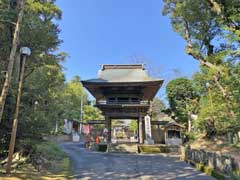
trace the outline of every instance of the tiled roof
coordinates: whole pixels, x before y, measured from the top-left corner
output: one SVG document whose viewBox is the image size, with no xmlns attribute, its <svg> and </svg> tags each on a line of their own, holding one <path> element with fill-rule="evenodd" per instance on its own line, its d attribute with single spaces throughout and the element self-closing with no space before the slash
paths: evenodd
<svg viewBox="0 0 240 180">
<path fill-rule="evenodd" d="M 99 70 L 97 79 L 91 79 L 86 81 L 89 82 L 94 82 L 98 83 L 105 82 L 143 82 L 161 80 L 149 77 L 147 71 L 142 64 L 134 64 L 132 65 L 102 65 L 102 68 Z"/>
</svg>

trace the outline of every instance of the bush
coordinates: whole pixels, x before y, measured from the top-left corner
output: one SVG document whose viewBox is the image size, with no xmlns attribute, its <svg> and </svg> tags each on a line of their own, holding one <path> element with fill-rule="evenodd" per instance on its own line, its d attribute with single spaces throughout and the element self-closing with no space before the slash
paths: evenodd
<svg viewBox="0 0 240 180">
<path fill-rule="evenodd" d="M 191 131 L 192 132 L 187 132 L 185 133 L 185 137 L 184 142 L 188 142 L 191 141 L 189 142 L 196 140 L 198 137 L 198 133 Z"/>
<path fill-rule="evenodd" d="M 43 142 L 36 145 L 35 145 L 30 157 L 32 163 L 38 171 L 52 170 L 54 171 L 58 169 L 66 169 L 69 165 L 70 161 L 69 160 L 65 154 L 59 147 L 56 143 L 47 141 L 48 142 Z"/>
<path fill-rule="evenodd" d="M 39 144 L 38 143 L 35 147 L 35 149 L 33 153 L 35 155 L 41 156 L 48 160 L 60 160 L 64 158 L 65 157 L 66 157 L 65 153 L 61 150 L 57 144 L 57 143 L 46 141 L 48 142 L 43 142 Z"/>
<path fill-rule="evenodd" d="M 233 180 L 240 180 L 240 169 L 236 170 L 234 170 L 232 176 L 233 176 Z"/>
</svg>

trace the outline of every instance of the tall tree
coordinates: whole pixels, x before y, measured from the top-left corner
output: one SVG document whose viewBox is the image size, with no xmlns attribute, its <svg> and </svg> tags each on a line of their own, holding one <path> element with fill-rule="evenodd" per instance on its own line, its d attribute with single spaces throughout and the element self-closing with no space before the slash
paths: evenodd
<svg viewBox="0 0 240 180">
<path fill-rule="evenodd" d="M 58 53 L 58 47 L 62 41 L 59 39 L 58 35 L 60 31 L 56 21 L 61 19 L 61 10 L 55 5 L 54 1 L 27 0 L 25 4 L 24 13 L 24 17 L 21 24 L 20 38 L 18 43 L 18 47 L 27 46 L 31 48 L 32 54 L 30 58 L 28 58 L 26 65 L 26 72 L 23 85 L 23 95 L 20 112 L 16 149 L 19 150 L 29 144 L 29 140 L 40 140 L 45 135 L 50 133 L 54 126 L 56 119 L 62 118 L 61 93 L 61 89 L 64 89 L 64 75 L 63 75 L 61 62 L 65 59 L 66 55 L 65 53 Z M 4 0 L 0 2 L 1 10 L 0 23 L 1 33 L 5 35 L 0 37 L 3 43 L 0 43 L 0 58 L 1 70 L 5 71 L 7 70 L 5 57 L 9 57 L 10 50 L 12 46 L 10 41 L 12 34 L 9 29 L 10 23 L 12 27 L 13 20 L 16 19 L 15 11 L 8 8 L 7 4 L 14 1 Z M 14 107 L 16 96 L 15 82 L 11 81 L 11 84 L 8 95 L 6 98 L 2 124 L 0 127 L 0 154 L 4 156 L 6 155 L 6 150 L 1 152 L 2 149 L 7 149 L 11 127 L 12 114 L 14 114 Z M 13 77 L 16 78 L 18 74 L 13 71 Z"/>
<path fill-rule="evenodd" d="M 20 27 L 22 23 L 24 13 L 25 1 L 26 0 L 20 0 L 19 3 L 19 11 L 16 24 L 15 27 L 15 29 L 13 37 L 11 49 L 9 57 L 8 67 L 5 75 L 5 79 L 1 94 L 0 99 L 0 122 L 1 122 L 4 109 L 4 107 L 6 99 L 8 93 L 11 80 L 13 70 L 14 62 L 14 61 L 16 57 L 16 53 L 19 41 Z"/>
<path fill-rule="evenodd" d="M 216 2 L 220 1 L 206 0 L 165 0 L 165 5 L 163 11 L 163 15 L 169 15 L 171 19 L 173 28 L 177 32 L 186 40 L 187 44 L 186 49 L 186 53 L 190 55 L 195 59 L 198 60 L 202 67 L 207 67 L 211 73 L 212 80 L 216 85 L 224 98 L 224 99 L 229 110 L 229 114 L 233 117 L 235 117 L 235 114 L 233 110 L 233 103 L 231 98 L 232 94 L 231 89 L 227 89 L 229 88 L 224 85 L 224 78 L 229 75 L 228 70 L 225 65 L 225 58 L 228 56 L 236 56 L 239 51 L 235 49 L 239 46 L 239 42 L 237 37 L 236 39 L 237 33 L 233 35 L 231 29 L 223 28 L 227 23 L 223 18 L 219 18 L 219 13 L 223 14 L 221 6 L 220 10 L 213 10 L 214 8 L 210 5 L 220 5 Z M 226 3 L 226 11 L 238 12 L 239 6 L 235 0 L 231 0 Z M 234 25 L 239 26 L 239 15 L 234 15 L 237 16 L 231 24 L 236 24 Z M 218 39 L 223 39 L 219 42 Z"/>
</svg>

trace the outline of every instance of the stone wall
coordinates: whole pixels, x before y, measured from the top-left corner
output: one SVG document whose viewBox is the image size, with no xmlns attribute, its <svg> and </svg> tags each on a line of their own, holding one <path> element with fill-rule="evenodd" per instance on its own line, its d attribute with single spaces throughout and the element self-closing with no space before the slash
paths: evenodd
<svg viewBox="0 0 240 180">
<path fill-rule="evenodd" d="M 207 167 L 217 172 L 219 172 L 231 178 L 233 174 L 233 172 L 239 169 L 240 169 L 238 161 L 234 160 L 234 158 L 229 155 L 213 152 L 208 152 L 204 150 L 200 150 L 192 149 L 188 145 L 187 147 L 181 146 L 180 150 L 181 152 L 181 159 L 193 165 L 197 166 L 201 166 L 202 168 L 199 169 L 203 169 L 203 167 Z"/>
</svg>

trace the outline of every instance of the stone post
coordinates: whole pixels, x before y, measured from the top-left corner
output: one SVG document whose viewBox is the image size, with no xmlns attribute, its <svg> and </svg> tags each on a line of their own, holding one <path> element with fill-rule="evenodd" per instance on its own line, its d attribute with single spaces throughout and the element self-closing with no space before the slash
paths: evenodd
<svg viewBox="0 0 240 180">
<path fill-rule="evenodd" d="M 143 116 L 139 115 L 139 120 L 138 125 L 139 125 L 138 129 L 139 133 L 139 143 L 142 144 L 143 142 L 143 124 L 142 117 Z"/>
<path fill-rule="evenodd" d="M 208 166 L 211 168 L 216 169 L 216 153 L 212 152 L 214 153 L 210 152 L 209 152 L 207 153 L 208 159 Z"/>
<path fill-rule="evenodd" d="M 145 138 L 144 143 L 147 144 L 154 144 L 154 142 L 152 138 L 151 125 L 151 119 L 149 115 L 147 115 L 144 117 L 145 129 Z"/>
</svg>

